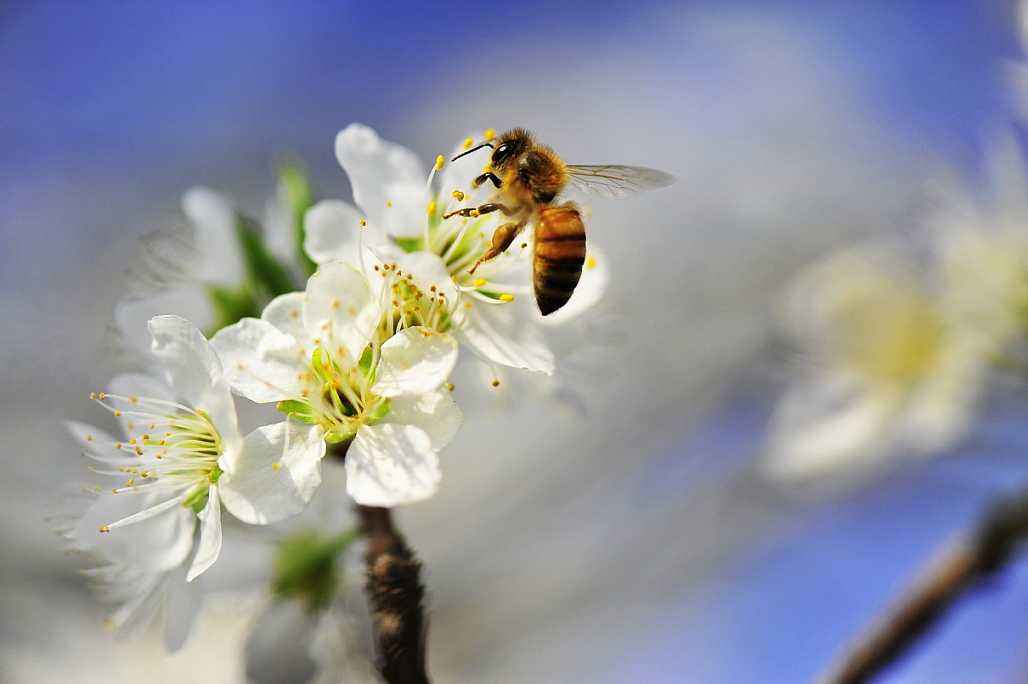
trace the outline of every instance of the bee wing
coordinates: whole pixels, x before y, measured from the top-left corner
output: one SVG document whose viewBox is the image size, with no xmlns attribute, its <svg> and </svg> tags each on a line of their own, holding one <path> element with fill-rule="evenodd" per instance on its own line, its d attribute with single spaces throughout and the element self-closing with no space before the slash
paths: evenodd
<svg viewBox="0 0 1028 684">
<path fill-rule="evenodd" d="M 674 182 L 674 176 L 665 172 L 645 167 L 618 165 L 576 165 L 568 164 L 567 169 L 572 187 L 582 191 L 609 198 L 622 198 L 648 190 L 668 186 Z"/>
</svg>

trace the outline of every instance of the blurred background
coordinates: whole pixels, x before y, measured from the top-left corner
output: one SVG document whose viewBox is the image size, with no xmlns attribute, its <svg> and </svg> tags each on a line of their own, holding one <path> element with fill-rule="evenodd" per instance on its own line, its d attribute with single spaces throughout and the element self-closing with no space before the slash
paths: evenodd
<svg viewBox="0 0 1028 684">
<path fill-rule="evenodd" d="M 773 320 L 781 288 L 801 265 L 836 245 L 874 234 L 904 232 L 931 210 L 930 188 L 942 177 L 979 183 L 985 149 L 1013 112 L 1002 64 L 1023 58 L 1013 2 L 817 1 L 433 4 L 340 2 L 7 2 L 0 4 L 0 429 L 5 445 L 0 500 L 0 680 L 14 682 L 244 681 L 241 644 L 251 617 L 244 611 L 210 609 L 186 650 L 166 657 L 155 634 L 129 643 L 115 641 L 101 627 L 103 613 L 45 519 L 59 508 L 63 483 L 82 479 L 81 461 L 58 421 L 104 419 L 85 396 L 109 377 L 100 350 L 140 236 L 176 218 L 180 193 L 198 183 L 221 189 L 258 215 L 274 185 L 274 161 L 287 153 L 304 158 L 320 197 L 350 197 L 331 145 L 338 129 L 360 120 L 430 160 L 472 130 L 526 126 L 572 161 L 644 164 L 675 173 L 677 186 L 639 199 L 593 202 L 589 235 L 611 255 L 612 279 L 606 299 L 590 315 L 589 335 L 562 341 L 571 354 L 565 402 L 511 385 L 487 404 L 470 403 L 459 438 L 443 455 L 445 479 L 438 497 L 400 512 L 400 523 L 426 564 L 431 598 L 430 666 L 438 682 L 804 682 L 825 668 L 845 642 L 883 607 L 940 544 L 972 521 L 984 502 L 1028 475 L 1015 407 L 996 406 L 972 441 L 946 461 L 912 465 L 845 494 L 814 500 L 793 497 L 764 482 L 755 470 L 771 408 L 784 380 Z M 968 600 L 882 682 L 1022 681 L 1027 678 L 1028 565 L 1020 563 L 990 591 Z"/>
</svg>

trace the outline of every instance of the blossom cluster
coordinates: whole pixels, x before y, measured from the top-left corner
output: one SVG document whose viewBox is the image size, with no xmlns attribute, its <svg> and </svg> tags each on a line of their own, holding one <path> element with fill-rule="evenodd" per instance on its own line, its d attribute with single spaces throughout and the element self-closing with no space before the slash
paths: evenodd
<svg viewBox="0 0 1028 684">
<path fill-rule="evenodd" d="M 443 221 L 444 213 L 480 199 L 470 180 L 477 170 L 473 156 L 448 166 L 440 155 L 426 174 L 414 152 L 383 140 L 372 130 L 356 123 L 338 133 L 335 152 L 351 183 L 355 205 L 335 199 L 315 203 L 310 186 L 295 165 L 285 168 L 279 190 L 268 206 L 265 229 L 211 189 L 193 188 L 182 200 L 190 228 L 148 236 L 132 276 L 138 287 L 117 307 L 116 320 L 128 347 L 143 352 L 138 371 L 119 375 L 90 397 L 118 420 L 118 434 L 76 422 L 67 425 L 103 484 L 90 486 L 91 504 L 67 529 L 74 548 L 96 555 L 101 564 L 91 572 L 117 606 L 110 620 L 117 630 L 145 623 L 163 606 L 167 644 L 173 649 L 183 644 L 200 603 L 196 581 L 223 556 L 225 512 L 242 524 L 268 526 L 301 514 L 323 485 L 323 460 L 344 461 L 346 493 L 359 506 L 394 507 L 424 500 L 437 492 L 441 479 L 439 454 L 454 438 L 463 419 L 449 380 L 462 346 L 493 370 L 499 365 L 551 375 L 556 364 L 542 334 L 542 319 L 528 293 L 529 242 L 469 273 L 490 243 L 496 215 Z M 607 278 L 592 251 L 576 295 L 556 319 L 567 321 L 600 299 Z M 318 546 L 306 536 L 283 544 L 300 558 L 339 550 L 355 537 L 347 532 Z M 277 418 L 250 431 L 242 430 L 243 403 L 273 406 Z M 139 343 L 144 322 L 150 339 Z M 303 290 L 294 288 L 307 275 Z"/>
</svg>

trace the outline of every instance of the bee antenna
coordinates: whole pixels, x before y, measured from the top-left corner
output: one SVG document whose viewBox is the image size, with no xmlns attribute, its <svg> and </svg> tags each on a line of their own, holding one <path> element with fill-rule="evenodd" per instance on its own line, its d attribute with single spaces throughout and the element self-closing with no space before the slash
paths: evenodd
<svg viewBox="0 0 1028 684">
<path fill-rule="evenodd" d="M 457 155 L 451 159 L 451 162 L 456 160 L 464 156 L 480 149 L 484 147 L 494 148 L 493 144 L 489 142 L 485 142 L 481 144 L 471 148 Z"/>
</svg>

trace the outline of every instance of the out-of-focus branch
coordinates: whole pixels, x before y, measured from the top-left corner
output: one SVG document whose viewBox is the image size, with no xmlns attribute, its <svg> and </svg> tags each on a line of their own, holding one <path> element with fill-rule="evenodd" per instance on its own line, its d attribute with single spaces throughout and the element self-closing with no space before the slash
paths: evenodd
<svg viewBox="0 0 1028 684">
<path fill-rule="evenodd" d="M 846 650 L 835 668 L 821 680 L 826 684 L 856 684 L 869 681 L 898 659 L 947 612 L 964 593 L 980 584 L 1006 565 L 1028 533 L 1028 487 L 994 505 L 983 519 L 973 534 L 949 547 L 901 597 L 880 620 Z"/>
<path fill-rule="evenodd" d="M 365 559 L 367 568 L 366 589 L 373 620 L 377 654 L 376 665 L 385 680 L 391 684 L 428 684 L 426 655 L 427 621 L 423 606 L 425 589 L 420 580 L 421 564 L 393 524 L 390 509 L 357 505 L 356 509 L 360 518 L 361 529 L 367 540 Z"/>
</svg>

